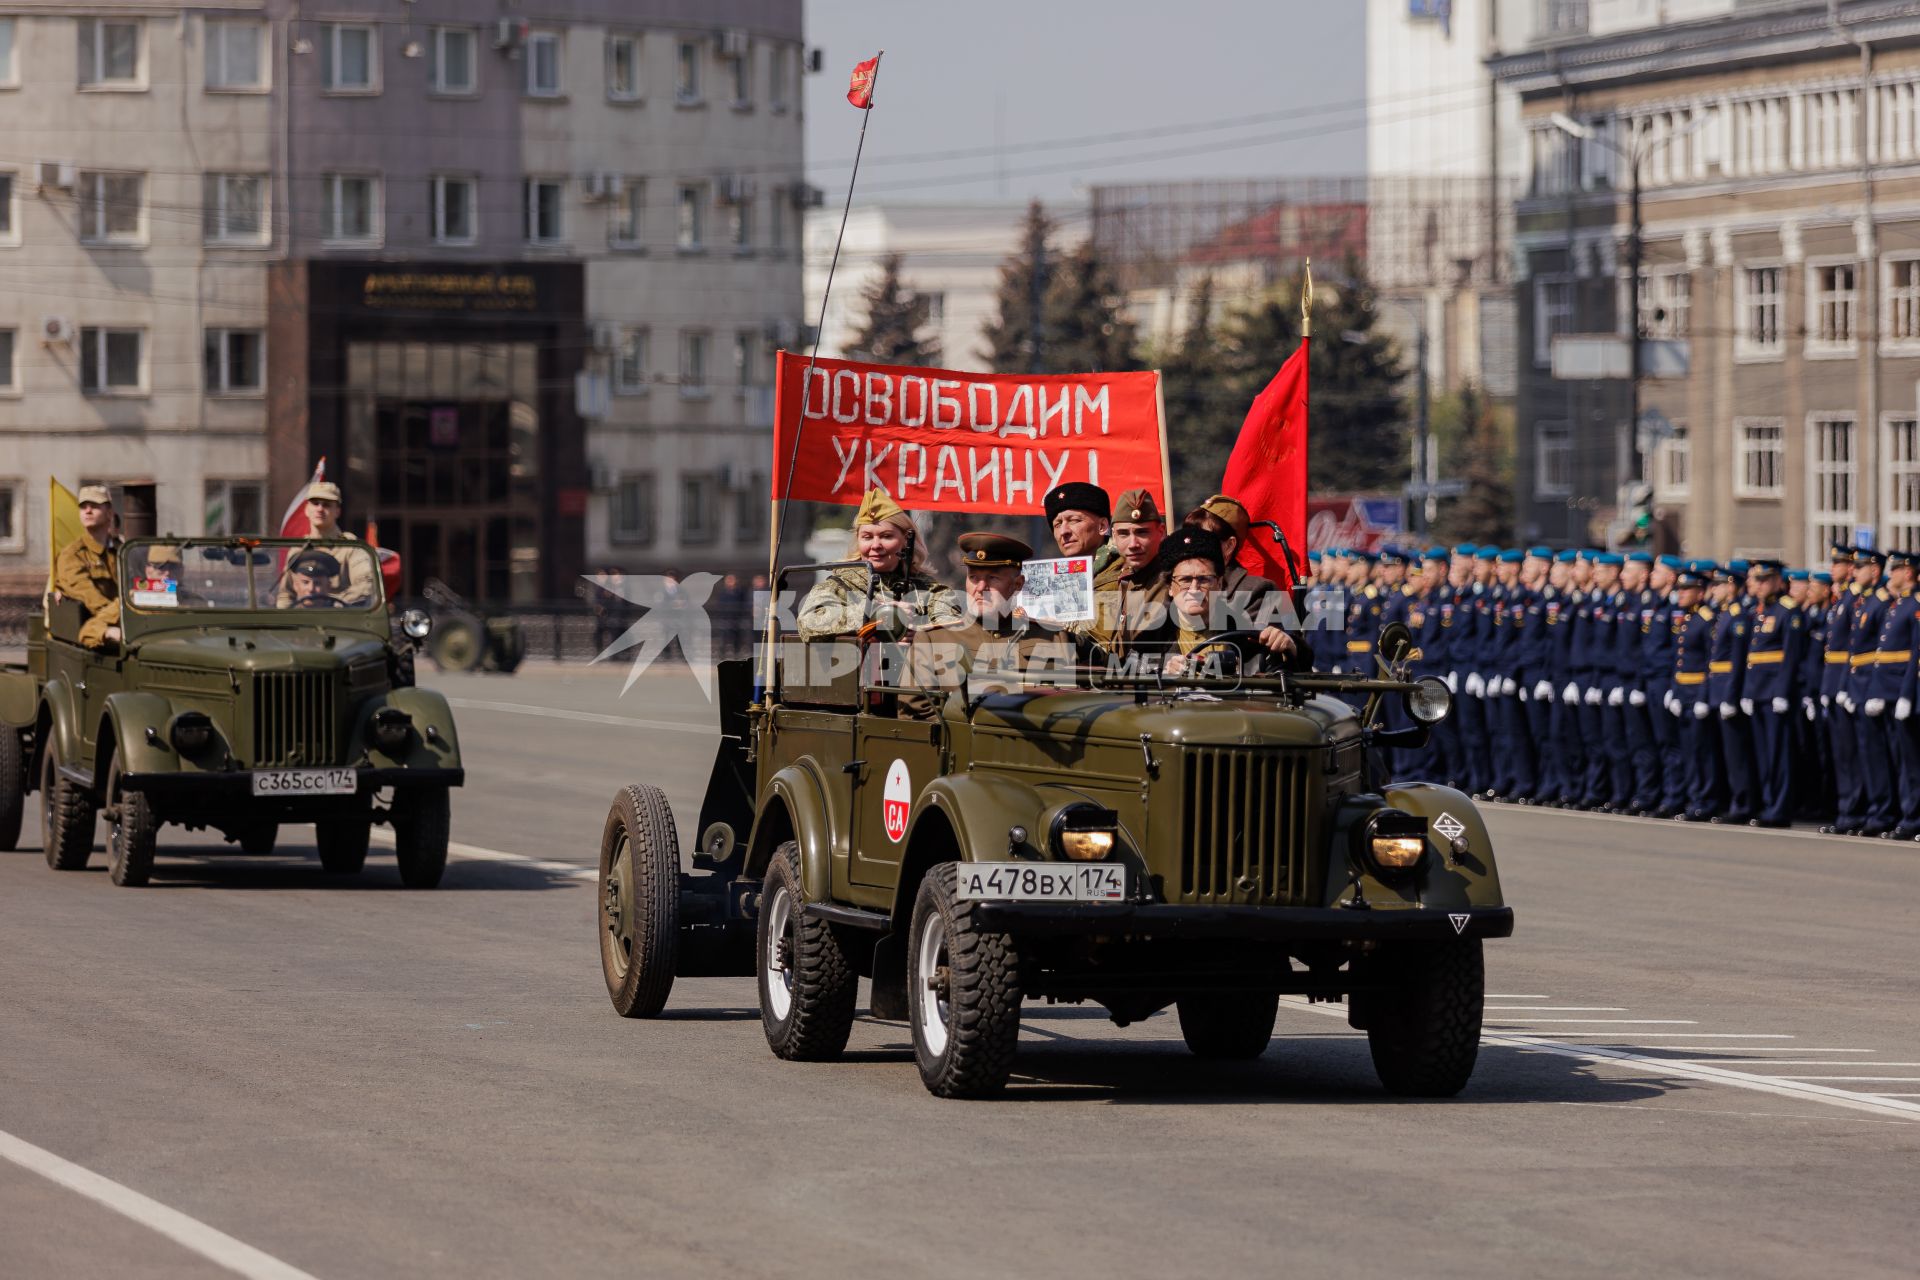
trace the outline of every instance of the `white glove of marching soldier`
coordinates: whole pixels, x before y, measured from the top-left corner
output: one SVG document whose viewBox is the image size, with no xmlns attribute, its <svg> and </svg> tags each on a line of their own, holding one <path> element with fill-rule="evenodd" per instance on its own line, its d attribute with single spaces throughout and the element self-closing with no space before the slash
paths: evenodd
<svg viewBox="0 0 1920 1280">
<path fill-rule="evenodd" d="M 1750 698 L 1742 698 L 1739 703 L 1742 713 L 1750 717 L 1754 714 L 1754 701 Z"/>
<path fill-rule="evenodd" d="M 1579 691 L 1576 683 L 1570 681 L 1562 691 L 1562 702 L 1567 705 L 1575 705 L 1579 700 Z"/>
<path fill-rule="evenodd" d="M 1501 687 L 1501 692 L 1503 696 L 1512 696 L 1516 694 L 1517 688 L 1516 681 L 1510 677 L 1502 678 Z"/>
<path fill-rule="evenodd" d="M 1730 719 L 1736 714 L 1737 709 L 1733 703 L 1729 702 L 1722 702 L 1719 706 L 1719 714 L 1722 719 Z"/>
<path fill-rule="evenodd" d="M 1823 693 L 1819 699 L 1819 705 L 1824 709 L 1828 708 L 1831 704 L 1831 699 L 1829 695 Z"/>
<path fill-rule="evenodd" d="M 1527 703 L 1530 698 L 1530 692 L 1527 686 L 1523 684 L 1517 686 L 1517 694 L 1518 700 L 1522 703 Z"/>
<path fill-rule="evenodd" d="M 1608 692 L 1606 701 L 1608 706 L 1617 707 L 1621 706 L 1625 700 L 1625 692 L 1623 688 L 1616 687 Z"/>
<path fill-rule="evenodd" d="M 1775 714 L 1783 715 L 1788 713 L 1789 709 L 1789 700 L 1783 696 L 1778 696 L 1772 699 L 1771 708 Z"/>
<path fill-rule="evenodd" d="M 1628 696 L 1629 704 L 1635 707 L 1641 707 L 1646 705 L 1647 697 L 1644 691 L 1636 689 L 1630 692 Z"/>
<path fill-rule="evenodd" d="M 1877 717 L 1883 714 L 1886 709 L 1886 700 L 1879 698 L 1871 698 L 1866 701 L 1864 708 L 1866 716 Z"/>
<path fill-rule="evenodd" d="M 1809 696 L 1802 699 L 1803 710 L 1806 718 L 1809 722 L 1815 722 L 1817 718 L 1817 710 L 1814 700 Z M 1821 701 L 1821 705 L 1826 705 L 1824 696 Z"/>
<path fill-rule="evenodd" d="M 1894 713 L 1896 720 L 1905 721 L 1911 716 L 1913 707 L 1910 699 L 1902 697 L 1896 701 Z"/>
<path fill-rule="evenodd" d="M 1671 689 L 1663 694 L 1662 706 L 1668 713 L 1676 716 L 1681 714 L 1681 705 L 1676 695 Z"/>
<path fill-rule="evenodd" d="M 1602 691 L 1597 687 L 1591 687 L 1584 691 L 1584 701 L 1587 706 L 1599 706 L 1602 700 Z"/>
<path fill-rule="evenodd" d="M 1553 699 L 1553 686 L 1549 680 L 1540 680 L 1533 689 L 1533 696 L 1536 700 L 1549 701 Z"/>
<path fill-rule="evenodd" d="M 1843 690 L 1833 696 L 1835 701 L 1848 713 L 1856 713 L 1857 707 L 1853 699 L 1848 691 Z"/>
<path fill-rule="evenodd" d="M 1706 719 L 1710 712 L 1710 707 L 1705 701 L 1700 702 L 1696 702 L 1693 707 L 1693 713 L 1696 719 Z"/>
<path fill-rule="evenodd" d="M 1443 678 L 1450 693 L 1458 694 L 1458 677 L 1457 672 L 1448 671 Z"/>
<path fill-rule="evenodd" d="M 1466 689 L 1469 694 L 1477 697 L 1484 696 L 1486 692 L 1485 682 L 1481 676 L 1477 673 L 1470 672 L 1466 679 Z"/>
</svg>

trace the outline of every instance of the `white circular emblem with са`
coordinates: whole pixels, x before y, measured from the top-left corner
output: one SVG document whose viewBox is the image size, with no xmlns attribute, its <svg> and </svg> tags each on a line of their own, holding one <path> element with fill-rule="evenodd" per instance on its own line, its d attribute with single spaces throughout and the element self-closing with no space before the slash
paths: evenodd
<svg viewBox="0 0 1920 1280">
<path fill-rule="evenodd" d="M 913 796 L 908 766 L 904 760 L 896 759 L 889 768 L 883 790 L 883 823 L 886 834 L 891 841 L 898 843 L 905 835 Z"/>
</svg>

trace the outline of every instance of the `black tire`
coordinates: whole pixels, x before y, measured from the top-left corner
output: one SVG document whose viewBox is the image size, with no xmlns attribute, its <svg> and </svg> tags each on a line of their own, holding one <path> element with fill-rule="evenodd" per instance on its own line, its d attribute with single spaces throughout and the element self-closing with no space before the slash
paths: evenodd
<svg viewBox="0 0 1920 1280">
<path fill-rule="evenodd" d="M 396 859 L 402 884 L 409 889 L 429 889 L 438 886 L 446 867 L 450 834 L 450 805 L 449 788 L 437 785 L 408 789 L 396 797 L 392 819 L 396 845 Z"/>
<path fill-rule="evenodd" d="M 119 771 L 116 763 L 109 777 L 108 793 L 115 816 L 110 825 L 108 846 L 110 879 L 116 886 L 141 887 L 149 883 L 155 856 L 159 823 L 144 792 L 123 792 L 118 785 Z"/>
<path fill-rule="evenodd" d="M 956 868 L 950 863 L 934 867 L 921 883 L 915 900 L 907 957 L 909 1016 L 916 1061 L 925 1087 L 934 1095 L 946 1098 L 984 1098 L 1000 1093 L 1009 1077 L 1016 1052 L 1023 995 L 1016 949 L 1010 935 L 983 930 L 975 923 L 973 904 L 956 897 Z"/>
<path fill-rule="evenodd" d="M 23 819 L 27 779 L 27 760 L 21 733 L 9 725 L 0 725 L 0 851 L 10 852 L 16 849 Z"/>
<path fill-rule="evenodd" d="M 1381 956 L 1373 969 L 1397 982 L 1397 990 L 1372 994 L 1367 1001 L 1367 1030 L 1372 1059 L 1381 1083 L 1391 1094 L 1420 1097 L 1451 1097 L 1466 1086 L 1477 1060 L 1484 1006 L 1484 966 L 1481 940 L 1462 939 L 1402 948 Z"/>
<path fill-rule="evenodd" d="M 366 803 L 360 802 L 352 811 L 319 819 L 315 824 L 317 849 L 323 870 L 332 875 L 354 875 L 361 872 L 367 857 L 371 823 L 371 815 Z"/>
<path fill-rule="evenodd" d="M 678 956 L 678 907 L 680 860 L 676 827 L 664 792 L 652 785 L 632 784 L 619 791 L 606 819 L 600 848 L 598 934 L 603 976 L 614 1007 L 622 1017 L 656 1017 L 664 1008 L 675 979 Z"/>
<path fill-rule="evenodd" d="M 42 753 L 41 779 L 43 847 L 48 865 L 55 870 L 74 871 L 86 869 L 92 851 L 97 808 L 90 794 L 59 774 L 60 758 L 50 730 L 48 743 Z"/>
<path fill-rule="evenodd" d="M 762 887 L 762 901 L 756 928 L 756 979 L 763 1027 L 770 1047 L 779 1058 L 796 1061 L 830 1061 L 839 1058 L 846 1048 L 857 1006 L 858 975 L 829 923 L 806 917 L 798 844 L 788 840 L 775 851 Z"/>
<path fill-rule="evenodd" d="M 453 618 L 437 626 L 429 642 L 429 655 L 438 670 L 458 672 L 472 671 L 479 667 L 486 653 L 486 638 L 480 626 L 474 621 L 464 618 Z"/>
<path fill-rule="evenodd" d="M 237 841 L 242 851 L 248 855 L 261 856 L 272 853 L 277 842 L 278 822 L 267 821 L 250 824 L 240 831 Z"/>
<path fill-rule="evenodd" d="M 1181 1032 L 1190 1051 L 1200 1058 L 1211 1060 L 1250 1060 L 1260 1057 L 1269 1045 L 1277 1018 L 1278 994 L 1272 991 L 1220 991 L 1181 996 L 1176 1005 Z"/>
</svg>

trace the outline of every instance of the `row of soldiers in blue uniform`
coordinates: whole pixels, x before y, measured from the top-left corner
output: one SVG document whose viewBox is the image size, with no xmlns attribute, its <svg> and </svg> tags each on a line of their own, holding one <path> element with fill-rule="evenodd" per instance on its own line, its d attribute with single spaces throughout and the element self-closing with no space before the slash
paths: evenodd
<svg viewBox="0 0 1920 1280">
<path fill-rule="evenodd" d="M 1920 701 L 1915 658 L 1920 649 L 1920 597 L 1913 592 L 1919 556 L 1834 546 L 1830 572 L 1789 571 L 1777 560 L 1713 562 L 1650 554 L 1460 546 L 1422 551 L 1336 551 L 1310 554 L 1308 609 L 1327 611 L 1333 589 L 1345 588 L 1345 644 L 1331 643 L 1333 667 L 1373 674 L 1373 646 L 1381 628 L 1397 620 L 1411 628 L 1418 651 L 1414 672 L 1443 679 L 1455 693 L 1455 709 L 1423 749 L 1394 753 L 1395 776 L 1444 780 L 1471 793 L 1532 804 L 1772 828 L 1806 818 L 1832 833 L 1920 839 Z"/>
</svg>

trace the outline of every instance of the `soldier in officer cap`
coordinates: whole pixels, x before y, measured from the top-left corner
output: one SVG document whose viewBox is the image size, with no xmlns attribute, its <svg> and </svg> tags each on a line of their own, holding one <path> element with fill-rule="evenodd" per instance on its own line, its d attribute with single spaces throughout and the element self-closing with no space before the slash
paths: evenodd
<svg viewBox="0 0 1920 1280">
<path fill-rule="evenodd" d="M 908 650 L 906 684 L 925 693 L 903 693 L 898 704 L 903 717 L 936 719 L 943 693 L 962 688 L 1012 690 L 1031 680 L 1072 680 L 1077 651 L 1070 640 L 1029 623 L 1017 602 L 1025 581 L 1021 566 L 1034 555 L 1030 546 L 1016 537 L 985 531 L 964 533 L 957 539 L 967 576 L 964 619 L 952 619 L 916 630 Z"/>
<path fill-rule="evenodd" d="M 290 562 L 285 577 L 286 603 L 279 606 L 304 609 L 346 607 L 347 602 L 336 594 L 342 565 L 334 555 L 318 549 L 310 549 L 297 553 Z"/>
<path fill-rule="evenodd" d="M 363 608 L 374 600 L 377 566 L 370 552 L 339 550 L 332 553 L 337 565 L 337 578 L 330 594 L 349 606 Z M 315 481 L 308 486 L 304 500 L 305 513 L 309 524 L 309 537 L 316 540 L 356 541 L 355 536 L 342 528 L 338 522 L 342 507 L 342 490 L 331 481 Z M 288 580 L 283 578 L 276 599 L 277 607 L 288 608 L 298 603 Z"/>
</svg>

